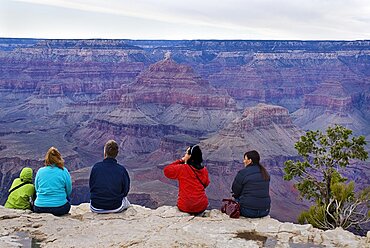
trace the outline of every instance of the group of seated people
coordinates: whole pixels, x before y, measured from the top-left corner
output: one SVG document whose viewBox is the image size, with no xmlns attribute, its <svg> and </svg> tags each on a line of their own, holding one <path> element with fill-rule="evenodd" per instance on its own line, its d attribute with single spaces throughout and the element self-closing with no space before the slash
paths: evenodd
<svg viewBox="0 0 370 248">
<path fill-rule="evenodd" d="M 30 209 L 37 213 L 50 213 L 56 216 L 67 214 L 71 209 L 70 200 L 72 189 L 72 181 L 68 170 L 64 165 L 64 161 L 59 151 L 52 146 L 47 152 L 45 158 L 45 166 L 39 169 L 36 175 L 34 183 L 32 183 L 33 175 L 32 169 L 27 167 L 22 169 L 20 176 L 14 180 L 9 190 L 9 195 L 4 207 L 15 209 Z M 116 159 L 119 149 L 118 144 L 113 140 L 109 140 L 104 147 L 104 159 L 93 166 L 89 177 L 90 199 L 90 210 L 95 213 L 118 213 L 128 208 L 131 204 L 127 198 L 130 188 L 130 177 L 125 167 L 119 164 Z M 203 164 L 202 152 L 198 144 L 187 148 L 183 157 L 164 167 L 164 175 L 170 179 L 178 180 L 179 190 L 177 204 L 178 210 L 194 215 L 200 215 L 208 208 L 209 204 L 205 189 L 210 183 L 207 169 Z M 269 214 L 271 201 L 269 194 L 270 175 L 260 163 L 260 157 L 257 151 L 247 151 L 243 158 L 244 168 L 237 173 L 232 185 L 232 195 L 240 205 L 240 214 L 245 217 L 254 218 L 263 217 Z"/>
</svg>

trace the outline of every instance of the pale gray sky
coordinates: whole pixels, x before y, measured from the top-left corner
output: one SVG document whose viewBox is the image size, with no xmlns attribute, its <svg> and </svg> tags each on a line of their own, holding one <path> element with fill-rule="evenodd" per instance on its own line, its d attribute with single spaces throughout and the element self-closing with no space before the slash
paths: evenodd
<svg viewBox="0 0 370 248">
<path fill-rule="evenodd" d="M 370 39 L 370 0 L 223 0 L 134 0 L 130 1 L 122 0 L 0 0 L 0 37 L 27 38 L 106 38 L 129 39 L 245 39 L 322 40 L 357 40 Z"/>
</svg>

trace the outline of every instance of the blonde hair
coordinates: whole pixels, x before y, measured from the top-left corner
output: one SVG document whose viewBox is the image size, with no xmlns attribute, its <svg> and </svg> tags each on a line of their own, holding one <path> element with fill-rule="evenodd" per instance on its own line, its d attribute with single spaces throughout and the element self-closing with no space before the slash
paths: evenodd
<svg viewBox="0 0 370 248">
<path fill-rule="evenodd" d="M 59 151 L 54 147 L 50 147 L 45 156 L 45 165 L 48 166 L 55 164 L 58 168 L 63 169 L 64 169 L 64 160 L 61 155 Z"/>
</svg>

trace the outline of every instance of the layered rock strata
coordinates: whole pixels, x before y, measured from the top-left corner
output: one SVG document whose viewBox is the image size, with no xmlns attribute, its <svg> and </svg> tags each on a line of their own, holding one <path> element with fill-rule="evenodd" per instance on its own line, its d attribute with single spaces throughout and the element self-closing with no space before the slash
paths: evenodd
<svg viewBox="0 0 370 248">
<path fill-rule="evenodd" d="M 189 135 L 196 139 L 210 132 L 214 132 L 223 126 L 229 121 L 237 116 L 238 112 L 235 102 L 225 91 L 216 90 L 196 74 L 191 67 L 179 64 L 169 58 L 167 58 L 152 65 L 138 76 L 135 82 L 118 90 L 107 90 L 95 100 L 84 106 L 73 106 L 83 114 L 88 106 L 100 106 L 96 108 L 107 109 L 106 113 L 96 116 L 88 122 L 84 129 L 78 128 L 70 138 L 76 141 L 87 140 L 91 137 L 102 137 L 102 139 L 96 138 L 89 145 L 102 145 L 105 141 L 108 133 L 111 137 L 124 136 L 121 147 L 129 154 L 145 154 L 155 151 L 162 139 L 168 136 L 183 135 Z M 63 112 L 70 112 L 67 108 Z M 57 114 L 62 114 L 60 110 Z"/>
<path fill-rule="evenodd" d="M 295 220 L 295 215 L 307 204 L 296 199 L 297 193 L 290 183 L 283 182 L 281 169 L 285 160 L 295 157 L 294 142 L 304 129 L 324 130 L 329 125 L 336 123 L 353 129 L 355 135 L 365 135 L 368 141 L 370 137 L 370 90 L 370 41 L 223 41 L 197 40 L 193 41 L 71 40 L 0 39 L 0 180 L 1 202 L 10 183 L 24 166 L 31 164 L 35 170 L 43 165 L 43 156 L 48 148 L 53 145 L 60 149 L 75 180 L 74 197 L 75 201 L 88 201 L 87 179 L 89 167 L 102 158 L 103 145 L 107 139 L 117 139 L 121 150 L 118 160 L 128 168 L 133 179 L 132 201 L 151 207 L 176 203 L 177 188 L 174 182 L 164 178 L 162 171 L 165 164 L 182 156 L 187 145 L 201 142 L 214 187 L 209 190 L 211 205 L 216 207 L 223 196 L 228 196 L 232 178 L 241 166 L 241 155 L 248 149 L 259 149 L 272 178 L 273 216 L 285 220 Z M 346 176 L 356 182 L 360 188 L 369 184 L 368 173 L 369 161 L 351 165 Z M 282 107 L 259 107 L 242 115 L 244 107 L 255 107 L 259 103 L 278 105 Z M 288 118 L 288 114 L 292 118 L 294 126 Z"/>
</svg>

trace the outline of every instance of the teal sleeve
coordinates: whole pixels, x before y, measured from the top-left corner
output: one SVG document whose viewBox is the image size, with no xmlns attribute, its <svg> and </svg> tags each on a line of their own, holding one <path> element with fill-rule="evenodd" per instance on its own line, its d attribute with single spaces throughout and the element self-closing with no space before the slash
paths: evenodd
<svg viewBox="0 0 370 248">
<path fill-rule="evenodd" d="M 38 174 L 37 172 L 35 179 L 35 185 L 34 183 L 35 187 L 36 192 L 38 189 Z"/>
<path fill-rule="evenodd" d="M 66 192 L 68 197 L 70 197 L 72 192 L 72 183 L 70 174 L 66 168 L 65 169 L 65 174 L 66 188 Z"/>
</svg>

